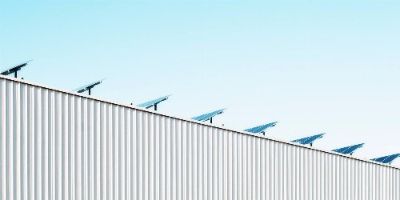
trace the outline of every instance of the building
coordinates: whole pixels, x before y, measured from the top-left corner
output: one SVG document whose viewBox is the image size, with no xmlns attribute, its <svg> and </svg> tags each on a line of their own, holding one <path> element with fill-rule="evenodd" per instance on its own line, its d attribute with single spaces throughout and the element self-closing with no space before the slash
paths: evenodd
<svg viewBox="0 0 400 200">
<path fill-rule="evenodd" d="M 164 199 L 168 200 L 207 199 L 245 200 L 252 199 L 297 200 L 400 200 L 400 169 L 395 167 L 291 143 L 280 141 L 212 125 L 166 115 L 126 105 L 119 104 L 33 84 L 20 80 L 0 76 L 0 200 L 54 200 L 71 199 L 78 200 L 145 199 L 153 200 Z"/>
</svg>

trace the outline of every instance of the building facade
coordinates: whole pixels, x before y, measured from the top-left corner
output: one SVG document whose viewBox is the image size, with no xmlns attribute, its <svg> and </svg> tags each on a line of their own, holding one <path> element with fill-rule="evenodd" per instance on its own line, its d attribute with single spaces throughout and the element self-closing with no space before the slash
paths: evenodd
<svg viewBox="0 0 400 200">
<path fill-rule="evenodd" d="M 173 200 L 203 199 L 237 200 L 262 199 L 285 200 L 400 200 L 400 169 L 394 167 L 289 143 L 256 136 L 233 130 L 169 116 L 126 105 L 122 105 L 36 85 L 22 81 L 0 76 L 0 200 L 126 200 L 156 200 L 160 199 Z"/>
</svg>

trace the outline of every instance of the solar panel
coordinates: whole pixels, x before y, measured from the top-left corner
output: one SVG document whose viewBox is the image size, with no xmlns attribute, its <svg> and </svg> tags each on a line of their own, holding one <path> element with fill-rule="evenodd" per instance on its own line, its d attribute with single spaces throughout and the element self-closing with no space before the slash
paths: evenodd
<svg viewBox="0 0 400 200">
<path fill-rule="evenodd" d="M 274 122 L 266 124 L 251 128 L 244 130 L 245 131 L 252 133 L 258 134 L 263 133 L 261 134 L 265 134 L 265 130 L 272 127 L 276 126 L 277 122 Z"/>
<path fill-rule="evenodd" d="M 91 89 L 100 84 L 105 80 L 103 79 L 98 81 L 97 81 L 82 87 L 76 90 L 77 93 L 82 93 L 86 91 L 88 91 L 90 96 L 91 94 Z"/>
<path fill-rule="evenodd" d="M 309 144 L 312 146 L 313 142 L 318 139 L 322 138 L 325 134 L 326 133 L 323 133 L 319 134 L 303 138 L 298 139 L 291 142 L 299 143 L 304 145 Z"/>
<path fill-rule="evenodd" d="M 162 102 L 167 100 L 170 96 L 171 95 L 166 95 L 168 96 L 164 96 L 156 99 L 151 100 L 147 102 L 142 103 L 136 106 L 141 107 L 148 109 L 152 107 L 154 107 L 155 110 L 157 110 L 157 108 L 158 104 Z"/>
<path fill-rule="evenodd" d="M 212 121 L 213 117 L 214 117 L 221 114 L 225 111 L 225 109 L 222 109 L 218 110 L 208 113 L 197 116 L 192 118 L 193 120 L 202 121 L 200 122 L 210 121 L 212 124 Z"/>
<path fill-rule="evenodd" d="M 400 154 L 394 154 L 386 156 L 373 159 L 371 160 L 373 161 L 382 163 L 387 164 L 391 164 L 396 158 L 400 157 Z"/>
<path fill-rule="evenodd" d="M 363 147 L 364 145 L 364 143 L 360 144 L 359 144 L 345 147 L 337 149 L 335 149 L 332 151 L 339 153 L 347 155 L 348 154 L 352 155 L 356 150 Z"/>
<path fill-rule="evenodd" d="M 27 65 L 29 65 L 27 64 L 33 60 L 29 60 L 31 61 L 28 61 L 24 63 L 18 65 L 10 68 L 0 73 L 3 75 L 8 75 L 14 73 L 14 77 L 17 78 L 18 74 L 18 70 L 19 71 L 24 67 Z"/>
</svg>

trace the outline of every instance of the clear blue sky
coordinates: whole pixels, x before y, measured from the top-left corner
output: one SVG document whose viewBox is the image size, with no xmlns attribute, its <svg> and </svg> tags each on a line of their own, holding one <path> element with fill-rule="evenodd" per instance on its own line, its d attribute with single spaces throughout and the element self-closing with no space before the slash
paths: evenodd
<svg viewBox="0 0 400 200">
<path fill-rule="evenodd" d="M 277 2 L 228 0 L 222 1 L 175 1 L 171 3 L 151 1 L 4 1 L 0 2 L 0 69 L 30 59 L 35 59 L 22 73 L 26 80 L 68 90 L 77 88 L 84 84 L 104 77 L 108 78 L 102 86 L 94 90 L 95 96 L 123 103 L 139 102 L 167 94 L 173 94 L 170 100 L 160 106 L 160 111 L 182 117 L 188 117 L 223 107 L 228 108 L 227 112 L 216 120 L 217 124 L 224 123 L 227 128 L 242 129 L 270 121 L 279 121 L 278 126 L 269 132 L 270 137 L 288 140 L 321 132 L 327 132 L 326 137 L 315 145 L 319 148 L 329 149 L 362 142 L 368 143 L 356 156 L 367 158 L 400 152 L 400 3 L 396 1 L 369 0 L 359 1 L 281 1 Z"/>
</svg>

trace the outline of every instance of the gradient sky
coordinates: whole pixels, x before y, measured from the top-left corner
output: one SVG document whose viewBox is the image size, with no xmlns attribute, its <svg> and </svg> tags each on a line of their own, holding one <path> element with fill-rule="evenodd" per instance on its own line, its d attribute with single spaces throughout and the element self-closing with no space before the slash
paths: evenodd
<svg viewBox="0 0 400 200">
<path fill-rule="evenodd" d="M 400 1 L 368 0 L 311 1 L 299 0 L 274 2 L 225 0 L 177 1 L 101 1 L 14 1 L 2 0 L 0 4 L 0 69 L 31 59 L 35 60 L 23 72 L 25 80 L 67 90 L 72 90 L 97 79 L 107 78 L 103 85 L 93 90 L 94 96 L 123 103 L 140 102 L 167 94 L 173 94 L 169 101 L 160 105 L 160 112 L 186 118 L 219 108 L 228 108 L 225 114 L 217 119 L 215 123 L 240 130 L 271 121 L 279 121 L 278 125 L 267 134 L 274 139 L 290 140 L 326 131 L 326 137 L 317 143 L 315 147 L 328 150 L 365 141 L 366 147 L 355 154 L 359 157 L 368 158 L 400 152 Z"/>
</svg>

